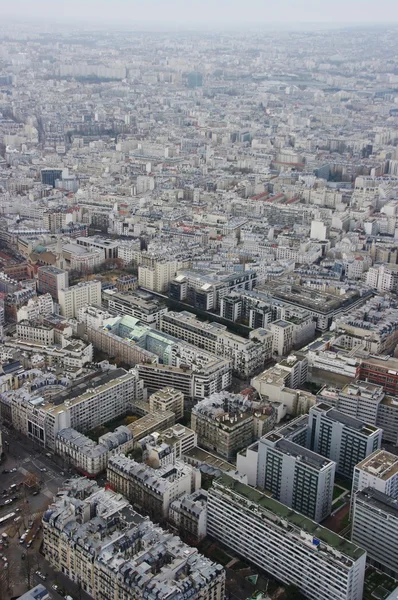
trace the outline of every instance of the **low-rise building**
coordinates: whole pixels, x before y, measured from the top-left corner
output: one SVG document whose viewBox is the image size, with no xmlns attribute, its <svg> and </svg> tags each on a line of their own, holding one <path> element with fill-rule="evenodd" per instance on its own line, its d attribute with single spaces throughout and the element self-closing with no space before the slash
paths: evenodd
<svg viewBox="0 0 398 600">
<path fill-rule="evenodd" d="M 184 414 L 184 396 L 182 392 L 170 387 L 165 387 L 150 395 L 149 400 L 149 407 L 151 412 L 160 411 L 170 411 L 174 412 L 177 421 L 183 418 Z"/>
</svg>

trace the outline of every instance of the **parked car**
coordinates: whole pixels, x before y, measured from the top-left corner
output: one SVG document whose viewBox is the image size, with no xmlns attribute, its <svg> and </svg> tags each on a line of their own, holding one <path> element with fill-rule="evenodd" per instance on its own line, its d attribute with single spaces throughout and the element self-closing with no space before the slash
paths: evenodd
<svg viewBox="0 0 398 600">
<path fill-rule="evenodd" d="M 47 577 L 48 576 L 40 571 L 36 571 L 36 575 L 44 581 L 45 581 Z"/>
</svg>

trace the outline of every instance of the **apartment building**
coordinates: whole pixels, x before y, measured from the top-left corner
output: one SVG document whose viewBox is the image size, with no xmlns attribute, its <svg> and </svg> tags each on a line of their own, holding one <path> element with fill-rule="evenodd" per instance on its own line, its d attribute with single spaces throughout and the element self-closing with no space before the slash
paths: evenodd
<svg viewBox="0 0 398 600">
<path fill-rule="evenodd" d="M 197 447 L 197 435 L 193 430 L 180 424 L 176 424 L 162 431 L 156 431 L 140 440 L 140 444 L 143 449 L 143 453 L 150 464 L 154 466 L 162 463 L 162 458 L 166 448 L 168 448 L 167 453 L 171 455 L 172 461 L 183 459 L 183 455 L 192 449 Z"/>
<path fill-rule="evenodd" d="M 36 342 L 45 346 L 49 346 L 54 344 L 54 329 L 41 323 L 36 321 L 31 322 L 27 321 L 22 321 L 16 324 L 16 334 L 19 339 L 25 341 L 32 342 Z"/>
<path fill-rule="evenodd" d="M 398 578 L 398 547 L 396 542 L 398 534 L 398 511 L 397 500 L 377 490 L 368 487 L 356 493 L 353 499 L 352 524 L 351 538 L 353 543 L 359 545 L 366 550 L 368 563 L 396 579 Z"/>
<path fill-rule="evenodd" d="M 79 472 L 88 477 L 95 477 L 100 473 L 106 470 L 108 462 L 109 456 L 119 453 L 123 453 L 131 451 L 134 443 L 133 436 L 130 429 L 125 426 L 120 426 L 113 431 L 100 436 L 97 443 L 92 440 L 83 434 L 71 428 L 67 428 L 62 430 L 57 433 L 55 447 L 55 452 L 73 465 Z"/>
<path fill-rule="evenodd" d="M 285 356 L 289 354 L 292 349 L 294 344 L 293 339 L 294 326 L 291 322 L 280 319 L 270 324 L 270 330 L 273 335 L 273 354 L 280 356 Z"/>
<path fill-rule="evenodd" d="M 246 404 L 246 398 L 239 394 L 231 394 L 226 392 L 211 395 L 211 396 L 199 402 L 191 410 L 191 427 L 196 433 L 198 437 L 198 445 L 227 459 L 233 459 L 239 450 L 251 444 L 254 435 L 252 410 L 250 405 Z"/>
<path fill-rule="evenodd" d="M 366 565 L 366 552 L 359 546 L 343 538 L 279 502 L 227 475 L 223 474 L 220 478 L 216 479 L 208 492 L 208 506 L 207 531 L 209 535 L 281 582 L 297 586 L 306 597 L 313 600 L 362 600 L 364 578 Z"/>
<path fill-rule="evenodd" d="M 45 293 L 45 294 L 29 299 L 27 304 L 18 309 L 17 314 L 17 322 L 24 321 L 31 321 L 36 320 L 43 316 L 51 315 L 54 311 L 54 303 L 52 298 L 49 293 Z M 3 322 L 0 317 L 0 324 Z"/>
<path fill-rule="evenodd" d="M 201 488 L 191 494 L 185 494 L 179 498 L 171 502 L 169 509 L 169 519 L 174 525 L 184 538 L 190 540 L 191 542 L 198 543 L 207 536 L 207 500 L 208 496 L 206 491 Z"/>
<path fill-rule="evenodd" d="M 138 283 L 139 287 L 152 291 L 159 292 L 167 292 L 168 286 L 176 274 L 178 263 L 176 260 L 157 260 L 152 266 L 148 265 L 139 265 L 138 270 Z"/>
<path fill-rule="evenodd" d="M 223 600 L 225 595 L 225 573 L 223 569 L 198 553 L 197 549 L 187 546 L 177 536 L 165 531 L 133 510 L 126 499 L 110 490 L 98 489 L 90 495 L 77 493 L 75 485 L 65 490 L 45 512 L 43 518 L 43 548 L 45 557 L 51 566 L 82 586 L 83 590 L 95 599 L 138 600 L 150 598 L 172 597 L 176 600 L 183 600 L 188 596 L 193 599 L 210 600 Z M 154 555 L 164 559 L 151 561 Z M 153 563 L 149 567 L 148 559 Z M 145 540 L 143 544 L 136 541 Z"/>
<path fill-rule="evenodd" d="M 352 478 L 355 466 L 375 451 L 380 448 L 382 439 L 382 430 L 372 425 L 367 424 L 338 410 L 325 403 L 321 403 L 311 408 L 309 412 L 309 438 L 307 444 L 311 450 L 334 461 L 336 465 L 336 472 L 348 478 Z"/>
<path fill-rule="evenodd" d="M 354 498 L 355 493 L 366 488 L 371 488 L 381 492 L 393 498 L 398 498 L 398 457 L 385 450 L 378 449 L 355 466 L 354 470 L 351 497 Z"/>
<path fill-rule="evenodd" d="M 184 494 L 193 492 L 200 488 L 201 478 L 199 470 L 195 469 L 184 463 L 177 461 L 156 469 L 135 461 L 120 454 L 109 458 L 107 472 L 107 480 L 112 489 L 126 496 L 132 505 L 157 520 L 167 520 L 170 503 Z"/>
<path fill-rule="evenodd" d="M 332 506 L 334 479 L 336 465 L 333 461 L 325 458 L 286 438 L 278 430 L 267 434 L 260 439 L 258 446 L 258 465 L 257 486 L 271 493 L 275 499 L 312 519 L 318 522 L 323 520 L 330 514 Z"/>
<path fill-rule="evenodd" d="M 149 407 L 151 412 L 158 411 L 170 411 L 174 412 L 177 421 L 183 418 L 184 414 L 184 396 L 182 392 L 170 387 L 165 387 L 150 395 L 149 400 Z"/>
<path fill-rule="evenodd" d="M 53 299 L 53 300 L 58 301 L 58 295 L 60 290 L 68 288 L 68 272 L 53 266 L 43 266 L 38 268 L 37 276 L 38 278 L 38 291 L 43 294 L 49 293 Z"/>
<path fill-rule="evenodd" d="M 59 290 L 58 297 L 61 315 L 70 318 L 77 318 L 79 310 L 86 305 L 101 306 L 101 282 L 97 280 L 92 280 L 90 281 L 82 282 L 72 287 Z"/>
</svg>

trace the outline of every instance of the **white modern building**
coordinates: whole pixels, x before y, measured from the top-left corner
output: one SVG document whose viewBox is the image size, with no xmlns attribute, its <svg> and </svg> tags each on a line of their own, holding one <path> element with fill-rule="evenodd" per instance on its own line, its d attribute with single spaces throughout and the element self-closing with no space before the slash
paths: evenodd
<svg viewBox="0 0 398 600">
<path fill-rule="evenodd" d="M 78 318 L 79 310 L 87 305 L 101 306 L 101 282 L 93 279 L 92 281 L 82 282 L 74 286 L 65 289 L 59 290 L 58 296 L 61 315 L 62 315 L 68 318 Z"/>
<path fill-rule="evenodd" d="M 362 600 L 363 588 L 366 563 L 366 552 L 360 546 L 345 539 L 277 501 L 225 474 L 214 481 L 208 493 L 208 508 L 207 529 L 208 535 L 225 545 L 279 581 L 297 586 L 306 597 L 313 600 Z"/>
</svg>

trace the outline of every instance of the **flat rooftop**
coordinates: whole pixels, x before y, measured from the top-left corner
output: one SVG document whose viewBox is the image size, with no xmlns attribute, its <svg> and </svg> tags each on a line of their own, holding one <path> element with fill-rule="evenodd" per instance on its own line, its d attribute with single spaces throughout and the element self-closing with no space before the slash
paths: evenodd
<svg viewBox="0 0 398 600">
<path fill-rule="evenodd" d="M 398 456 L 384 450 L 380 449 L 371 454 L 357 465 L 357 467 L 374 476 L 385 481 L 398 473 Z"/>
<path fill-rule="evenodd" d="M 363 549 L 306 517 L 296 512 L 285 505 L 270 497 L 246 485 L 226 474 L 223 474 L 213 482 L 223 487 L 237 495 L 242 497 L 242 500 L 251 502 L 260 508 L 278 517 L 281 521 L 285 521 L 297 530 L 297 534 L 303 531 L 353 560 L 359 559 L 365 552 Z"/>
</svg>

